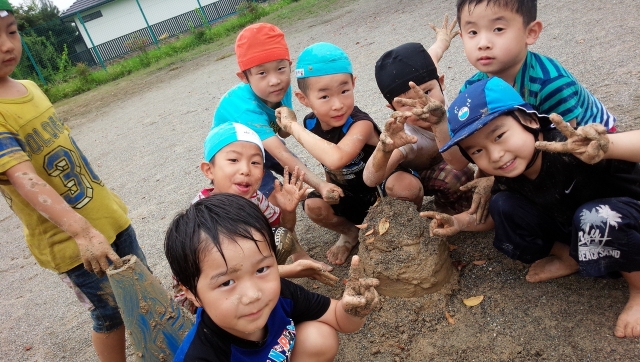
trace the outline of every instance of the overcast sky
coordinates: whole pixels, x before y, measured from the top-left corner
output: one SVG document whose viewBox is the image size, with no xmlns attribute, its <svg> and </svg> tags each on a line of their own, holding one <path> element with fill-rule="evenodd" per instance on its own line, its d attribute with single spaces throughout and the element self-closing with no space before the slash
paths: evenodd
<svg viewBox="0 0 640 362">
<path fill-rule="evenodd" d="M 76 0 L 52 0 L 52 1 L 60 10 L 62 12 L 70 7 Z M 26 0 L 11 0 L 9 1 L 13 4 L 26 2 Z"/>
<path fill-rule="evenodd" d="M 76 0 L 52 0 L 53 3 L 59 8 L 61 12 L 69 8 Z"/>
</svg>

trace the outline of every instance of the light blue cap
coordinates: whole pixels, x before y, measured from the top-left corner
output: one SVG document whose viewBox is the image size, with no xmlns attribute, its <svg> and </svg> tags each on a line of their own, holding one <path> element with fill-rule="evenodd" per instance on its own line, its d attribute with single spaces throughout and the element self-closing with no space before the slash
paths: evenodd
<svg viewBox="0 0 640 362">
<path fill-rule="evenodd" d="M 323 42 L 312 44 L 303 50 L 297 60 L 295 70 L 295 74 L 298 79 L 344 73 L 353 74 L 352 65 L 346 53 L 340 48 L 334 44 Z"/>
<path fill-rule="evenodd" d="M 240 141 L 253 143 L 259 146 L 262 152 L 263 160 L 265 155 L 262 143 L 258 135 L 251 129 L 239 123 L 227 122 L 211 129 L 204 142 L 204 157 L 205 161 L 210 162 L 213 157 L 224 147 L 232 143 Z"/>
</svg>

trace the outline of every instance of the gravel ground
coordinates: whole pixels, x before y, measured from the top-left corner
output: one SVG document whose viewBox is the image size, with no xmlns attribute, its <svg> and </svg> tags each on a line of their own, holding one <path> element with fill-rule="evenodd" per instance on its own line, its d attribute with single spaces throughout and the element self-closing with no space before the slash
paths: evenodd
<svg viewBox="0 0 640 362">
<path fill-rule="evenodd" d="M 339 360 L 499 360 L 640 361 L 639 340 L 619 340 L 612 336 L 613 325 L 628 296 L 625 282 L 587 279 L 576 276 L 534 285 L 524 282 L 525 265 L 509 261 L 491 248 L 491 233 L 461 236 L 449 242 L 459 246 L 451 258 L 468 262 L 481 258 L 488 260 L 484 266 L 469 266 L 461 271 L 458 288 L 423 299 L 393 300 L 386 298 L 384 305 L 361 332 L 343 337 Z M 235 56 L 214 60 L 232 51 L 230 47 L 147 75 L 127 78 L 55 105 L 62 119 L 70 125 L 75 139 L 102 178 L 129 206 L 131 219 L 155 275 L 168 287 L 171 275 L 162 250 L 163 233 L 174 214 L 187 206 L 195 193 L 207 184 L 199 170 L 202 142 L 210 126 L 215 106 L 224 92 L 237 83 Z M 546 26 L 533 50 L 558 59 L 618 117 L 621 130 L 640 127 L 640 45 L 638 41 L 640 4 L 637 0 L 599 1 L 566 0 L 561 2 L 539 1 L 538 16 Z M 7 207 L 0 207 L 0 291 L 0 359 L 10 361 L 95 361 L 89 335 L 90 317 L 56 275 L 39 267 L 24 244 L 19 221 Z M 356 103 L 381 125 L 389 113 L 376 87 L 373 72 L 375 61 L 385 51 L 404 42 L 415 41 L 428 45 L 435 39 L 428 23 L 440 23 L 444 13 L 455 14 L 454 1 L 420 1 L 349 0 L 304 20 L 282 24 L 294 58 L 306 46 L 317 41 L 330 41 L 345 49 L 352 59 L 357 80 Z M 440 65 L 446 77 L 448 99 L 453 99 L 463 81 L 475 72 L 463 54 L 461 41 L 456 38 Z M 298 229 L 303 245 L 319 260 L 338 235 L 328 234 L 300 215 Z M 287 145 L 319 174 L 318 164 L 292 139 Z M 466 309 L 459 300 L 479 293 L 488 296 L 480 307 Z M 321 288 L 316 290 L 338 298 L 342 288 Z M 443 315 L 446 308 L 459 323 L 449 326 Z M 345 278 L 348 268 L 340 266 L 335 273 Z M 296 103 L 299 118 L 309 110 Z M 313 283 L 303 281 L 304 286 L 313 287 Z"/>
</svg>

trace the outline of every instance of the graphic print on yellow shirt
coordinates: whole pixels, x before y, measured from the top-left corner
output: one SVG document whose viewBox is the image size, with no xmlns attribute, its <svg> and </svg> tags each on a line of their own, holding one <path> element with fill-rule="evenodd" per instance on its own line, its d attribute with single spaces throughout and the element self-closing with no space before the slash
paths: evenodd
<svg viewBox="0 0 640 362">
<path fill-rule="evenodd" d="M 26 87 L 28 94 L 22 97 L 9 99 L 0 99 L 0 190 L 11 208 L 23 223 L 26 241 L 33 255 L 41 266 L 59 272 L 64 272 L 80 264 L 81 260 L 75 240 L 43 216 L 24 199 L 8 181 L 5 172 L 13 166 L 26 161 L 31 162 L 38 175 L 62 196 L 65 202 L 86 219 L 112 243 L 115 239 L 116 235 L 130 224 L 126 207 L 119 197 L 110 191 L 96 173 L 69 133 L 69 128 L 58 118 L 52 105 L 44 93 L 32 81 L 19 81 Z"/>
</svg>

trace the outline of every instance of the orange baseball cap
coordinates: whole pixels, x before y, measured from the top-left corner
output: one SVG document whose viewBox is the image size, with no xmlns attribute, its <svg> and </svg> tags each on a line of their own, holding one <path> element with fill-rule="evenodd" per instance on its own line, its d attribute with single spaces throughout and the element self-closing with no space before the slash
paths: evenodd
<svg viewBox="0 0 640 362">
<path fill-rule="evenodd" d="M 237 61 L 241 71 L 244 71 L 258 65 L 277 60 L 286 60 L 290 61 L 289 49 L 284 38 L 284 34 L 279 28 L 274 25 L 266 23 L 257 23 L 244 28 L 238 35 L 235 44 L 235 52 L 237 57 Z"/>
</svg>

